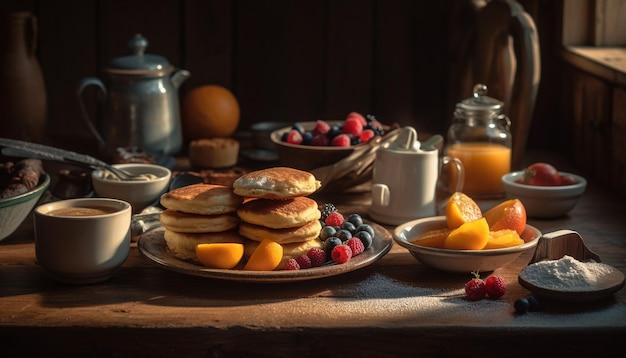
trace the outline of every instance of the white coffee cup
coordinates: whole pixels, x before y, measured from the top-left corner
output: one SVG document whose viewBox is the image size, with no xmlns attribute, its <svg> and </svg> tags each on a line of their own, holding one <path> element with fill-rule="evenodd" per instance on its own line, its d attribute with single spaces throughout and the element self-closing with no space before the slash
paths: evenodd
<svg viewBox="0 0 626 358">
<path fill-rule="evenodd" d="M 34 223 L 36 256 L 39 264 L 50 273 L 52 277 L 61 282 L 75 284 L 86 284 L 104 281 L 112 277 L 117 268 L 125 262 L 129 255 L 131 238 L 130 228 L 131 218 L 131 204 L 121 200 L 104 198 L 78 198 L 43 204 L 34 209 Z"/>
<path fill-rule="evenodd" d="M 379 149 L 376 154 L 373 171 L 372 190 L 371 188 L 372 201 L 369 214 L 373 220 L 386 224 L 397 225 L 414 219 L 433 216 L 437 215 L 437 189 L 441 171 L 448 170 L 453 166 L 456 175 L 448 175 L 455 180 L 451 186 L 445 185 L 455 191 L 461 191 L 464 173 L 462 163 L 456 158 L 447 157 L 439 158 L 439 151 L 435 148 L 420 148 L 414 128 L 404 128 L 398 139 L 399 143 L 391 143 Z"/>
</svg>

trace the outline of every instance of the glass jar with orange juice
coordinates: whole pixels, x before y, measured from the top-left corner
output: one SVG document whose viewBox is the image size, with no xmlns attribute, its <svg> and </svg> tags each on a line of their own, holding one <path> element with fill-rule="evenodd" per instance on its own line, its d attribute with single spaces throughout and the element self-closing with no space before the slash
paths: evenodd
<svg viewBox="0 0 626 358">
<path fill-rule="evenodd" d="M 501 113 L 504 103 L 496 99 L 486 96 L 487 86 L 478 83 L 473 90 L 473 97 L 464 100 L 456 104 L 453 122 L 448 131 L 446 149 L 446 155 L 459 159 L 463 164 L 465 171 L 465 177 L 463 192 L 472 198 L 495 198 L 504 196 L 504 192 L 500 178 L 511 170 L 511 148 L 512 140 L 510 130 L 510 121 L 508 117 Z"/>
</svg>

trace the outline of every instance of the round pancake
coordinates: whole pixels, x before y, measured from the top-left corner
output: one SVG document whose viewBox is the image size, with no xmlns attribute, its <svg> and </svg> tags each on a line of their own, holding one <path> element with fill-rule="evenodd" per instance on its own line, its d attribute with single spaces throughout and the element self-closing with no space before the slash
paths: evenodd
<svg viewBox="0 0 626 358">
<path fill-rule="evenodd" d="M 264 226 L 270 228 L 288 228 L 301 226 L 313 220 L 320 220 L 321 214 L 316 201 L 307 197 L 297 197 L 295 198 L 281 200 L 269 199 L 256 199 L 247 201 L 238 208 L 237 213 L 240 219 L 248 223 Z"/>
<path fill-rule="evenodd" d="M 239 177 L 233 184 L 234 192 L 239 195 L 246 197 L 273 199 L 283 199 L 309 195 L 318 190 L 321 186 L 320 181 L 316 179 L 314 175 L 308 172 L 286 167 L 274 167 L 266 169 L 250 172 Z"/>
<path fill-rule="evenodd" d="M 231 189 L 221 185 L 205 184 L 200 183 L 182 187 L 168 192 L 162 195 L 160 201 L 162 205 L 168 209 L 195 214 L 210 215 L 234 213 L 238 207 L 243 201 L 242 197 L 235 194 Z"/>
<path fill-rule="evenodd" d="M 244 243 L 245 239 L 238 234 L 236 230 L 232 230 L 216 233 L 181 233 L 165 229 L 164 234 L 164 238 L 168 248 L 173 255 L 179 259 L 188 261 L 199 262 L 195 252 L 195 248 L 198 244 L 211 243 Z"/>
<path fill-rule="evenodd" d="M 239 226 L 239 233 L 246 238 L 260 242 L 265 239 L 270 239 L 279 243 L 282 244 L 302 242 L 318 238 L 321 228 L 321 223 L 317 220 L 313 220 L 299 227 L 291 228 L 274 229 L 244 222 L 241 222 Z"/>
<path fill-rule="evenodd" d="M 169 230 L 178 232 L 193 233 L 222 232 L 235 228 L 239 222 L 239 218 L 234 214 L 204 215 L 186 213 L 169 209 L 167 209 L 160 214 L 160 222 L 162 226 Z"/>
<path fill-rule="evenodd" d="M 321 240 L 316 238 L 316 239 L 309 240 L 304 242 L 284 244 L 280 244 L 283 248 L 283 257 L 277 269 L 282 269 L 287 261 L 292 258 L 294 259 L 302 255 L 306 255 L 311 248 L 319 248 L 323 249 L 323 244 Z M 259 245 L 259 241 L 249 240 L 245 240 L 244 247 L 244 258 L 248 259 Z"/>
</svg>

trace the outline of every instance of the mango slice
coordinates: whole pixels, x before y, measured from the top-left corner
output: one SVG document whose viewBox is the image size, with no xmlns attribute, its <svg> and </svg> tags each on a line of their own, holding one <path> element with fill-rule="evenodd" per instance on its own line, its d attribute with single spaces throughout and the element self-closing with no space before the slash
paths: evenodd
<svg viewBox="0 0 626 358">
<path fill-rule="evenodd" d="M 210 244 L 200 244 L 196 246 L 196 254 L 200 262 L 205 266 L 218 269 L 231 269 L 237 266 L 244 254 L 244 245 L 239 243 L 214 243 Z"/>
<path fill-rule="evenodd" d="M 262 271 L 271 271 L 277 268 L 281 261 L 283 256 L 283 247 L 276 242 L 270 239 L 263 239 L 252 254 L 244 267 L 245 270 Z"/>
<path fill-rule="evenodd" d="M 446 228 L 442 229 L 437 229 L 428 231 L 418 236 L 413 242 L 413 243 L 417 245 L 435 248 L 444 248 L 444 244 L 449 234 L 453 230 Z"/>
</svg>

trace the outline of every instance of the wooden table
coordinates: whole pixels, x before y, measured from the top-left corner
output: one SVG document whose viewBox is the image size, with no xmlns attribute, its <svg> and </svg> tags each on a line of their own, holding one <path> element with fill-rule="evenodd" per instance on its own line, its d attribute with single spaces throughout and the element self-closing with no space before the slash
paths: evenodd
<svg viewBox="0 0 626 358">
<path fill-rule="evenodd" d="M 127 261 L 112 279 L 104 283 L 82 286 L 63 285 L 52 280 L 36 263 L 30 218 L 15 234 L 0 243 L 0 355 L 5 356 L 21 355 L 110 356 L 299 357 L 304 356 L 405 357 L 450 355 L 461 356 L 530 357 L 534 354 L 563 356 L 616 355 L 626 347 L 626 288 L 606 300 L 590 304 L 563 304 L 543 302 L 543 311 L 514 315 L 513 301 L 531 294 L 517 283 L 517 275 L 532 257 L 530 253 L 493 272 L 504 277 L 508 285 L 507 294 L 498 300 L 465 301 L 462 288 L 471 275 L 446 274 L 423 266 L 399 245 L 394 245 L 389 253 L 371 266 L 343 275 L 315 280 L 280 284 L 231 282 L 184 275 L 163 269 L 142 256 L 134 245 Z M 591 182 L 579 205 L 566 217 L 556 220 L 528 220 L 545 233 L 565 229 L 577 230 L 604 262 L 626 272 L 626 201 Z M 367 193 L 314 196 L 321 202 L 334 202 L 343 213 L 357 212 L 366 215 L 370 199 Z"/>
</svg>

